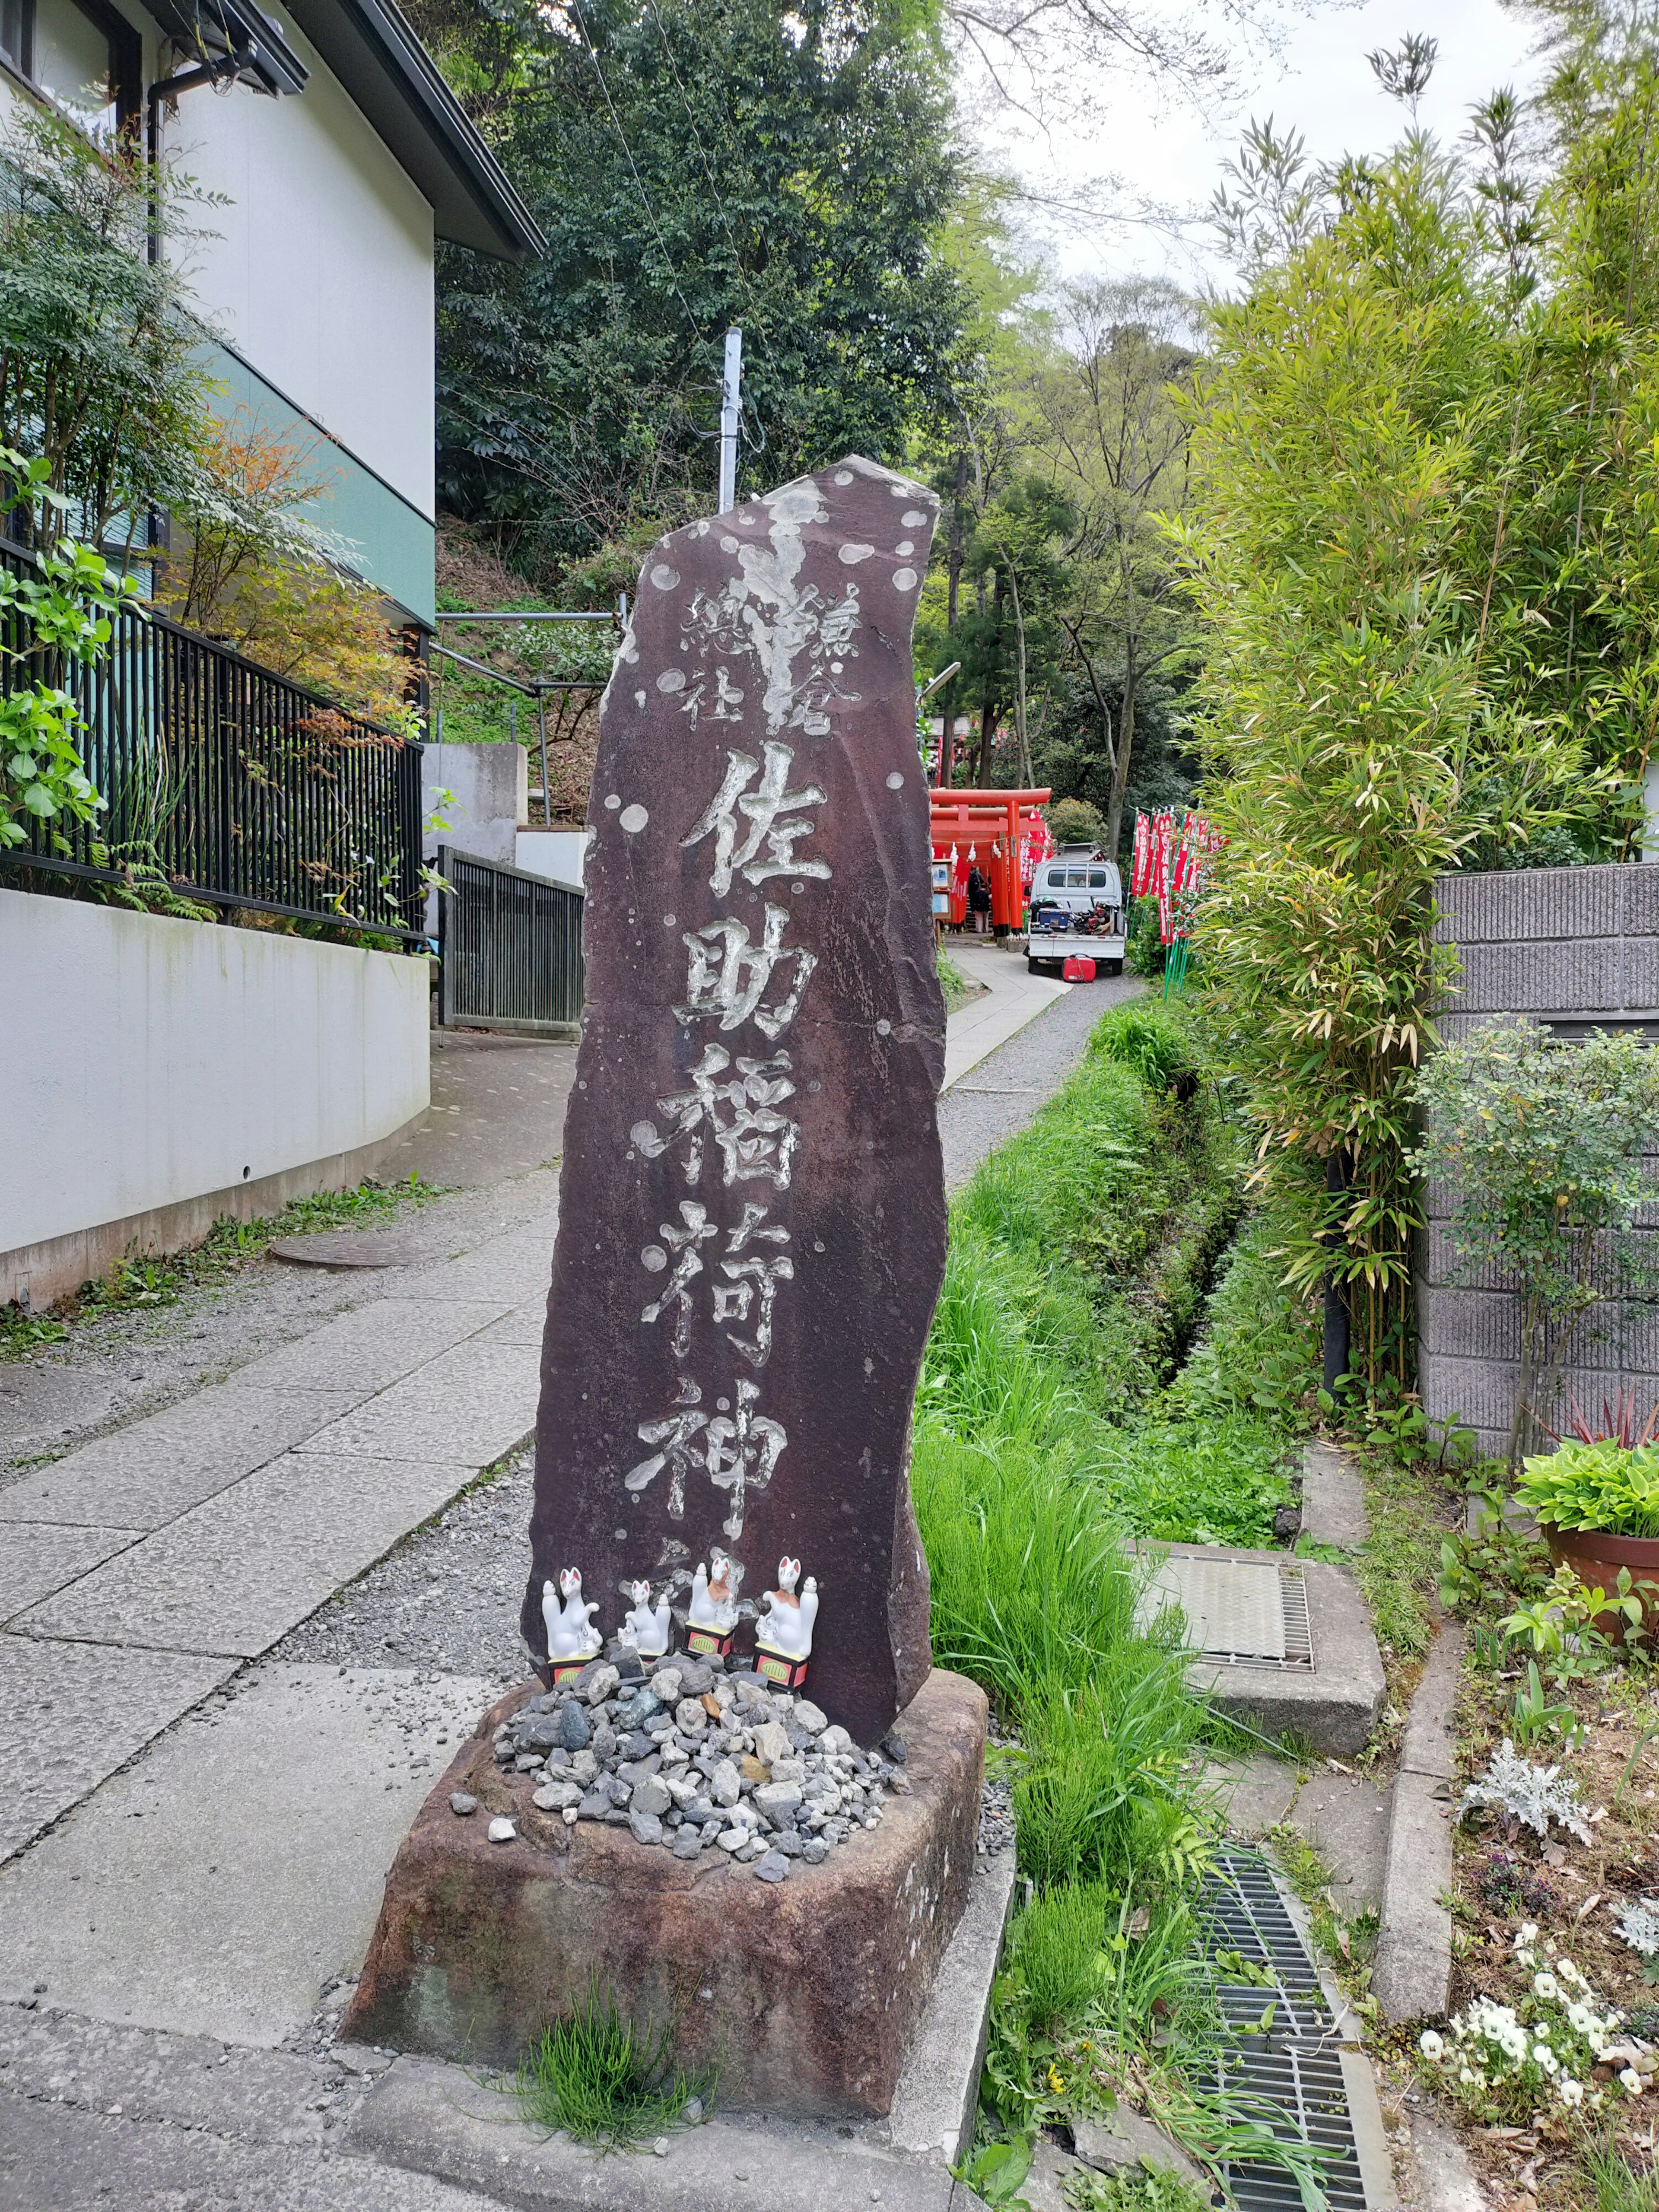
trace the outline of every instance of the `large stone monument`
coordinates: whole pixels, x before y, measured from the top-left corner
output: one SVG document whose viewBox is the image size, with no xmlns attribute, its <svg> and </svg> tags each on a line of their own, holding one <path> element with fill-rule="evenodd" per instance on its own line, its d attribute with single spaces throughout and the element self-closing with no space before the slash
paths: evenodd
<svg viewBox="0 0 1659 2212">
<path fill-rule="evenodd" d="M 655 546 L 605 698 L 588 820 L 583 1035 L 568 1113 L 538 1423 L 532 1569 L 520 1625 L 541 1679 L 495 1709 L 434 1794 L 399 1856 L 350 2024 L 376 2039 L 502 2060 L 597 1978 L 631 2009 L 675 2021 L 682 2057 L 719 2066 L 724 2094 L 780 2110 L 884 2112 L 936 1965 L 963 1907 L 973 1862 L 986 1708 L 975 1687 L 930 1669 L 927 1572 L 908 1489 L 911 1404 L 945 1257 L 945 1213 L 935 1109 L 945 1036 L 930 917 L 929 806 L 915 737 L 910 632 L 938 507 L 916 483 L 854 457 Z"/>
<path fill-rule="evenodd" d="M 916 744 L 910 634 L 938 506 L 915 483 L 854 459 L 662 541 L 642 568 L 634 617 L 605 700 L 587 836 L 584 1034 L 566 1127 L 559 1231 L 544 1347 L 526 1642 L 544 1653 L 544 1583 L 574 1567 L 601 1632 L 616 1632 L 636 1578 L 685 1610 L 697 1570 L 720 1553 L 737 1577 L 738 1650 L 752 1647 L 757 1601 L 781 1558 L 799 1559 L 817 1595 L 811 1697 L 862 1743 L 877 1740 L 928 1673 L 927 1581 L 906 1480 L 911 1401 L 945 1257 L 945 1212 L 935 1111 L 945 1036 L 930 912 L 929 802 Z"/>
</svg>

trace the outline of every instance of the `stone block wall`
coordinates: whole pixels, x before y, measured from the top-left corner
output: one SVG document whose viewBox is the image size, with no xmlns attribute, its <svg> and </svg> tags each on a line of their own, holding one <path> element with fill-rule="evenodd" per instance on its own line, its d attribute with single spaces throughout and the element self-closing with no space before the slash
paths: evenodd
<svg viewBox="0 0 1659 2212">
<path fill-rule="evenodd" d="M 1439 1023 L 1446 1040 L 1458 1038 L 1490 1014 L 1518 1013 L 1547 1026 L 1568 1043 L 1599 1027 L 1659 1038 L 1659 866 L 1611 865 L 1445 877 L 1437 885 L 1437 939 L 1457 947 L 1462 972 Z M 1513 1285 L 1493 1268 L 1467 1277 L 1458 1270 L 1446 1229 L 1452 1193 L 1431 1188 L 1417 1274 L 1419 1380 L 1425 1411 L 1436 1423 L 1455 1417 L 1478 1432 L 1484 1451 L 1505 1449 L 1519 1370 L 1519 1311 Z M 1659 1394 L 1659 1313 L 1648 1304 L 1618 1302 L 1590 1335 L 1581 1330 L 1555 1410 L 1563 1411 L 1569 1391 L 1590 1414 L 1624 1389 L 1634 1390 L 1643 1415 Z M 1659 1208 L 1648 1224 L 1659 1235 Z"/>
</svg>

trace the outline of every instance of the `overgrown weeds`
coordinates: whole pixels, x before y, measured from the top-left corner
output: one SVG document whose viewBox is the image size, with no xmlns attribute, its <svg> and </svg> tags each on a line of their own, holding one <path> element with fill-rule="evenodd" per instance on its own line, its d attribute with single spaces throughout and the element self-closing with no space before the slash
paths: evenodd
<svg viewBox="0 0 1659 2212">
<path fill-rule="evenodd" d="M 694 2095 L 706 2103 L 712 2093 L 713 2076 L 691 2076 L 672 2063 L 672 2021 L 653 2039 L 638 2033 L 618 2010 L 612 1997 L 594 1986 L 581 2007 L 547 2028 L 520 2061 L 514 2085 L 524 2118 L 544 2127 L 562 2130 L 577 2140 L 618 2150 L 676 2123 Z"/>
<path fill-rule="evenodd" d="M 282 1237 L 389 1220 L 410 1206 L 424 1204 L 442 1193 L 413 1172 L 407 1181 L 388 1185 L 370 1178 L 345 1192 L 325 1192 L 292 1200 L 276 1215 L 240 1221 L 221 1216 L 203 1242 L 186 1251 L 161 1257 L 135 1255 L 114 1261 L 102 1277 L 87 1282 L 77 1293 L 59 1302 L 50 1315 L 23 1314 L 15 1303 L 0 1307 L 0 1360 L 22 1358 L 68 1339 L 74 1327 L 105 1316 L 170 1306 L 188 1291 L 213 1285 Z"/>
</svg>

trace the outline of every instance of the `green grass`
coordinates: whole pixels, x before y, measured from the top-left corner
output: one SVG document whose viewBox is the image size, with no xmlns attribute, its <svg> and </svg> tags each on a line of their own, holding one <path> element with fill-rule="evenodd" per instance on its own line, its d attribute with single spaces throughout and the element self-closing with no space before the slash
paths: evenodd
<svg viewBox="0 0 1659 2212">
<path fill-rule="evenodd" d="M 945 952 L 940 951 L 937 957 L 937 972 L 943 993 L 947 1019 L 960 1006 L 979 994 Z"/>
<path fill-rule="evenodd" d="M 581 2008 L 550 2026 L 522 2058 L 514 2083 L 521 2111 L 528 2121 L 616 2150 L 673 2125 L 694 2094 L 708 2104 L 713 2077 L 692 2077 L 671 2065 L 666 2057 L 672 2025 L 654 2043 L 637 2034 L 608 1995 L 593 1989 Z"/>
<path fill-rule="evenodd" d="M 1258 1412 L 1287 1425 L 1305 1426 L 1321 1376 L 1322 1340 L 1319 1317 L 1285 1292 L 1270 1224 L 1258 1218 L 1244 1226 L 1208 1303 L 1204 1333 L 1169 1395 L 1171 1406 L 1185 1414 Z"/>
<path fill-rule="evenodd" d="M 1583 2205 L 1585 2212 L 1659 2212 L 1659 2170 L 1650 2167 L 1644 2172 L 1638 2172 L 1620 2154 L 1610 2141 L 1588 2142 L 1579 2161 L 1583 2188 L 1575 2202 Z"/>
<path fill-rule="evenodd" d="M 918 1425 L 912 1480 L 932 1577 L 933 1642 L 937 1662 L 979 1680 L 1021 1737 L 1026 1764 L 1013 1792 L 1020 1865 L 1041 1884 L 1098 1877 L 1122 1883 L 1143 1875 L 1179 1880 L 1198 1845 L 1200 1830 L 1181 1764 L 1204 1725 L 1204 1712 L 1185 1695 L 1184 1667 L 1171 1632 L 1144 1638 L 1133 1625 L 1136 1582 L 1096 1491 L 1043 1455 L 1005 1440 L 967 1444 L 932 1418 Z"/>
<path fill-rule="evenodd" d="M 276 1214 L 240 1222 L 222 1216 L 201 1243 L 189 1250 L 163 1257 L 132 1257 L 114 1262 L 103 1277 L 88 1282 L 72 1297 L 60 1302 L 52 1316 L 23 1315 L 14 1303 L 0 1308 L 0 1360 L 21 1358 L 45 1346 L 66 1340 L 75 1325 L 109 1314 L 172 1305 L 187 1291 L 217 1282 L 281 1237 L 385 1221 L 442 1194 L 412 1174 L 407 1182 L 385 1185 L 371 1179 L 345 1192 L 318 1194 L 291 1201 Z"/>
</svg>

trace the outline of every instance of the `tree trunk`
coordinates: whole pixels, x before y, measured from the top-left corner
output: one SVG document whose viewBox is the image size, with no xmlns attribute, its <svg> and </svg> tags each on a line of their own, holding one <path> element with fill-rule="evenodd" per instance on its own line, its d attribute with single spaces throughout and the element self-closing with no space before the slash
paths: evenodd
<svg viewBox="0 0 1659 2212">
<path fill-rule="evenodd" d="M 960 580 L 965 554 L 965 543 L 963 527 L 963 505 L 966 487 L 967 453 L 964 448 L 957 456 L 954 491 L 947 557 L 948 592 L 947 628 L 954 634 L 958 615 Z"/>
<path fill-rule="evenodd" d="M 965 541 L 963 526 L 963 503 L 966 494 L 967 453 L 964 448 L 957 453 L 947 557 L 948 596 L 947 631 L 953 641 L 958 617 L 961 575 L 965 556 Z M 954 775 L 955 726 L 960 680 L 953 678 L 940 694 L 941 737 L 937 783 L 941 787 L 950 787 Z"/>
<path fill-rule="evenodd" d="M 1121 703 L 1107 823 L 1106 857 L 1115 861 L 1118 854 L 1126 790 L 1133 741 L 1137 677 L 1134 634 L 1132 629 L 1126 635 L 1126 659 Z"/>
<path fill-rule="evenodd" d="M 994 672 L 988 671 L 981 707 L 981 723 L 976 781 L 977 788 L 991 788 L 991 761 L 995 719 L 994 708 Z M 993 605 L 996 617 L 997 641 L 1000 648 L 1002 611 L 1005 601 L 1006 569 L 999 569 L 996 574 Z"/>
</svg>

